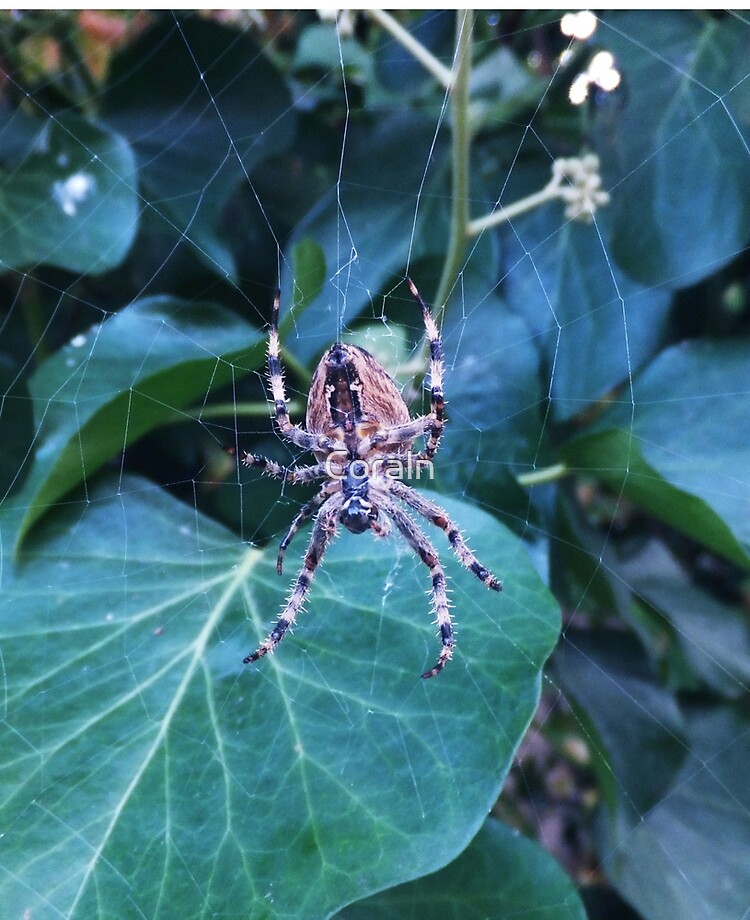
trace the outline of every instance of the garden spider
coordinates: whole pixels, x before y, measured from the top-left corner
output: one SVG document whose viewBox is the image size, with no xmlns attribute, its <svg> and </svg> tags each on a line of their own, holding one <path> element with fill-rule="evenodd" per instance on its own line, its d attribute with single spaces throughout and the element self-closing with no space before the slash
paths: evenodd
<svg viewBox="0 0 750 920">
<path fill-rule="evenodd" d="M 412 419 L 403 398 L 385 369 L 364 348 L 342 343 L 332 345 L 320 361 L 311 381 L 306 414 L 306 428 L 291 423 L 287 410 L 278 332 L 279 294 L 275 298 L 269 334 L 268 369 L 277 422 L 282 436 L 294 445 L 315 454 L 317 462 L 309 466 L 287 468 L 264 457 L 245 452 L 241 462 L 292 484 L 325 479 L 318 493 L 298 511 L 281 543 L 276 568 L 281 575 L 284 553 L 303 522 L 317 512 L 305 559 L 291 594 L 272 632 L 243 662 L 252 663 L 276 648 L 293 624 L 307 596 L 315 572 L 340 523 L 355 535 L 371 529 L 378 537 L 390 533 L 389 519 L 431 573 L 433 602 L 442 648 L 434 666 L 420 676 L 427 679 L 439 673 L 452 657 L 455 641 L 446 589 L 446 577 L 434 547 L 411 516 L 397 502 L 401 502 L 444 531 L 460 562 L 491 590 L 500 591 L 503 584 L 473 555 L 455 524 L 441 508 L 395 478 L 412 473 L 420 464 L 432 463 L 445 424 L 442 382 L 444 365 L 440 335 L 432 315 L 411 280 L 407 279 L 412 294 L 421 308 L 430 348 L 431 413 Z M 426 436 L 425 449 L 416 455 L 410 452 L 415 438 Z"/>
</svg>

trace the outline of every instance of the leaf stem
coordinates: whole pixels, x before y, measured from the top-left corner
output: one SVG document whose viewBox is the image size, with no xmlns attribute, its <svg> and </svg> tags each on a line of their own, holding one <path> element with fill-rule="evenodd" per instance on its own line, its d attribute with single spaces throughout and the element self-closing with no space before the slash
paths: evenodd
<svg viewBox="0 0 750 920">
<path fill-rule="evenodd" d="M 192 409 L 176 412 L 162 423 L 178 423 L 193 419 L 202 421 L 214 418 L 230 417 L 235 416 L 239 418 L 271 418 L 273 414 L 273 404 L 268 402 L 249 402 L 225 403 L 218 403 L 213 405 L 196 407 Z M 301 400 L 292 400 L 287 403 L 287 411 L 293 415 L 300 415 L 304 413 L 305 407 Z"/>
<path fill-rule="evenodd" d="M 468 236 L 476 236 L 486 230 L 513 219 L 547 202 L 560 197 L 559 186 L 550 183 L 539 191 L 519 200 L 508 206 L 500 208 L 480 218 L 470 221 L 467 228 Z"/>
<path fill-rule="evenodd" d="M 471 135 L 469 121 L 469 113 L 473 10 L 457 10 L 456 31 L 456 48 L 453 69 L 453 86 L 451 95 L 452 135 L 452 211 L 450 238 L 439 286 L 434 299 L 436 317 L 438 321 L 459 274 L 467 242 L 467 228 L 469 224 L 469 191 Z"/>
<path fill-rule="evenodd" d="M 552 162 L 552 179 L 541 190 L 514 203 L 468 223 L 467 236 L 475 236 L 486 230 L 508 221 L 551 200 L 560 199 L 566 204 L 565 214 L 568 219 L 589 222 L 593 219 L 596 210 L 610 202 L 609 193 L 601 189 L 601 177 L 599 173 L 599 158 L 592 153 L 580 157 L 560 158 Z"/>
<path fill-rule="evenodd" d="M 392 16 L 384 10 L 373 9 L 368 11 L 369 15 L 411 54 L 429 73 L 435 77 L 446 90 L 450 91 L 452 87 L 453 75 L 452 71 L 444 65 L 422 44 L 416 39 Z"/>
<path fill-rule="evenodd" d="M 516 478 L 517 483 L 523 487 L 545 484 L 559 480 L 570 474 L 570 471 L 564 463 L 560 463 L 519 475 Z"/>
</svg>

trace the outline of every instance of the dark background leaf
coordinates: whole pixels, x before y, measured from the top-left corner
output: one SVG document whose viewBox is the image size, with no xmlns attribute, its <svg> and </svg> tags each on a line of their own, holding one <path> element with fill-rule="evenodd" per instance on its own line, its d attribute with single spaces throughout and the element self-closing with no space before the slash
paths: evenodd
<svg viewBox="0 0 750 920">
<path fill-rule="evenodd" d="M 750 99 L 744 48 L 747 35 L 732 22 L 701 16 L 697 11 L 640 11 L 613 12 L 604 17 L 597 40 L 612 53 L 623 77 L 626 96 L 614 123 L 604 115 L 595 121 L 596 141 L 604 166 L 605 186 L 616 190 L 612 211 L 614 222 L 613 251 L 619 266 L 643 283 L 682 288 L 716 271 L 746 244 L 750 234 L 750 206 L 746 192 L 750 179 L 750 159 L 747 155 L 750 134 L 746 114 Z"/>
<path fill-rule="evenodd" d="M 531 842 L 493 819 L 488 819 L 468 848 L 453 863 L 437 872 L 347 908 L 336 916 L 337 920 L 430 920 L 438 909 L 441 917 L 465 920 L 509 920 L 521 914 L 529 920 L 585 920 L 585 911 L 570 881 L 549 856 Z"/>
<path fill-rule="evenodd" d="M 673 789 L 643 820 L 621 844 L 612 846 L 606 854 L 606 865 L 619 889 L 644 916 L 657 920 L 667 920 L 676 916 L 692 920 L 717 920 L 740 915 L 747 909 L 750 881 L 745 854 L 750 843 L 750 799 L 744 773 L 750 735 L 747 714 L 737 707 L 698 706 L 690 707 L 687 714 L 692 754 L 675 780 Z"/>
<path fill-rule="evenodd" d="M 609 242 L 599 228 L 572 223 L 559 227 L 562 205 L 556 203 L 514 223 L 504 235 L 504 256 L 507 266 L 525 264 L 525 269 L 511 271 L 505 289 L 510 305 L 524 317 L 543 351 L 551 396 L 552 418 L 563 422 L 586 411 L 615 387 L 620 387 L 654 355 L 664 335 L 670 302 L 667 290 L 645 287 L 625 275 L 611 259 Z M 539 175 L 539 182 L 547 182 L 547 176 Z"/>
<path fill-rule="evenodd" d="M 132 150 L 121 136 L 78 117 L 66 116 L 53 121 L 39 120 L 22 127 L 6 122 L 6 130 L 21 130 L 28 138 L 28 146 L 3 162 L 0 168 L 0 257 L 5 268 L 33 267 L 45 263 L 77 272 L 101 273 L 118 265 L 126 255 L 135 235 L 139 213 L 135 159 Z"/>
<path fill-rule="evenodd" d="M 671 693 L 659 685 L 656 671 L 638 643 L 630 635 L 609 633 L 603 630 L 581 631 L 567 630 L 564 643 L 557 650 L 554 661 L 555 671 L 569 698 L 579 707 L 595 733 L 589 741 L 607 798 L 613 824 L 624 837 L 664 795 L 686 755 L 687 749 L 683 736 L 682 718 Z"/>
<path fill-rule="evenodd" d="M 289 91 L 259 47 L 249 37 L 191 17 L 175 20 L 165 16 L 115 59 L 102 101 L 104 117 L 129 139 L 139 158 L 141 189 L 147 205 L 144 213 L 153 234 L 167 237 L 171 246 L 184 239 L 193 243 L 195 254 L 219 274 L 234 276 L 235 266 L 229 243 L 220 232 L 219 217 L 231 193 L 259 161 L 284 149 L 294 133 L 294 118 Z"/>
<path fill-rule="evenodd" d="M 169 298 L 155 298 L 137 302 L 74 340 L 43 364 L 29 382 L 37 422 L 36 459 L 25 486 L 24 500 L 29 504 L 19 533 L 19 540 L 48 508 L 138 438 L 202 398 L 214 387 L 230 382 L 261 362 L 263 350 L 259 333 L 219 306 L 196 303 L 188 304 Z"/>
<path fill-rule="evenodd" d="M 750 467 L 750 443 L 746 435 L 747 403 L 746 389 L 747 369 L 750 364 L 750 343 L 745 339 L 686 343 L 664 351 L 633 383 L 632 404 L 624 400 L 598 422 L 597 427 L 607 431 L 570 443 L 565 449 L 572 465 L 592 470 L 672 524 L 742 565 L 747 564 L 750 528 L 745 510 L 750 490 L 738 472 Z"/>
</svg>

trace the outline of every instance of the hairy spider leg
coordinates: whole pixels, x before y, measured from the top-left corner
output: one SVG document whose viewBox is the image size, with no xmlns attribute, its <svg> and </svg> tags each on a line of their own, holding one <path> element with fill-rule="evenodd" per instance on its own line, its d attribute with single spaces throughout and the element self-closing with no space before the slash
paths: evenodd
<svg viewBox="0 0 750 920">
<path fill-rule="evenodd" d="M 445 423 L 443 385 L 444 361 L 440 333 L 428 307 L 425 303 L 411 279 L 407 279 L 410 290 L 421 308 L 430 349 L 431 409 L 430 413 L 400 424 L 380 429 L 365 441 L 360 451 L 360 455 L 367 455 L 370 450 L 376 449 L 382 445 L 393 447 L 403 444 L 410 445 L 416 439 L 423 436 L 427 437 L 425 449 L 415 456 L 414 460 L 432 460 L 438 448 Z"/>
<path fill-rule="evenodd" d="M 429 434 L 424 450 L 418 455 L 418 459 L 432 460 L 438 448 L 445 422 L 444 415 L 444 401 L 443 384 L 444 362 L 441 337 L 431 312 L 411 279 L 407 278 L 408 285 L 413 296 L 421 308 L 430 351 L 431 413 L 426 418 L 430 421 Z"/>
<path fill-rule="evenodd" d="M 412 518 L 388 498 L 384 498 L 380 507 L 393 521 L 400 532 L 421 560 L 429 569 L 432 582 L 432 597 L 442 645 L 438 659 L 432 668 L 420 676 L 425 679 L 435 676 L 443 669 L 452 656 L 455 645 L 455 637 L 451 620 L 446 589 L 446 577 L 435 550 L 427 537 Z"/>
<path fill-rule="evenodd" d="M 359 453 L 366 455 L 372 450 L 376 450 L 386 445 L 392 449 L 383 455 L 384 458 L 390 457 L 399 458 L 399 454 L 393 448 L 403 444 L 410 445 L 416 439 L 431 432 L 434 423 L 431 415 L 417 417 L 403 423 L 380 429 L 364 441 Z M 423 452 L 413 458 L 427 459 Z"/>
<path fill-rule="evenodd" d="M 321 463 L 302 467 L 286 467 L 274 461 L 262 456 L 253 454 L 245 451 L 241 461 L 244 466 L 259 468 L 263 474 L 295 484 L 310 482 L 323 478 L 327 475 L 325 464 Z"/>
<path fill-rule="evenodd" d="M 296 445 L 304 450 L 329 449 L 334 446 L 327 438 L 314 434 L 291 422 L 287 409 L 287 400 L 284 383 L 283 368 L 280 357 L 280 342 L 278 330 L 280 303 L 280 291 L 276 290 L 269 332 L 268 353 L 268 365 L 269 381 L 274 403 L 276 421 L 283 436 Z"/>
<path fill-rule="evenodd" d="M 301 526 L 323 502 L 327 496 L 322 490 L 314 496 L 297 512 L 280 544 L 277 559 L 277 571 L 278 575 L 282 575 L 283 571 L 283 560 L 288 547 Z"/>
<path fill-rule="evenodd" d="M 301 572 L 298 576 L 289 599 L 274 628 L 256 650 L 243 659 L 244 664 L 253 663 L 275 649 L 293 625 L 309 591 L 316 570 L 321 561 L 325 551 L 337 530 L 336 521 L 344 500 L 340 492 L 331 496 L 328 503 L 322 507 L 316 519 Z"/>
<path fill-rule="evenodd" d="M 389 492 L 408 505 L 436 526 L 443 530 L 461 563 L 489 588 L 498 592 L 502 590 L 502 582 L 492 572 L 482 565 L 466 543 L 457 527 L 444 510 L 414 490 L 395 480 L 389 480 L 386 487 Z"/>
<path fill-rule="evenodd" d="M 277 560 L 277 571 L 280 576 L 283 570 L 283 560 L 287 549 L 298 531 L 304 522 L 309 519 L 315 510 L 336 491 L 341 488 L 337 481 L 332 483 L 326 483 L 296 514 L 280 544 Z"/>
</svg>

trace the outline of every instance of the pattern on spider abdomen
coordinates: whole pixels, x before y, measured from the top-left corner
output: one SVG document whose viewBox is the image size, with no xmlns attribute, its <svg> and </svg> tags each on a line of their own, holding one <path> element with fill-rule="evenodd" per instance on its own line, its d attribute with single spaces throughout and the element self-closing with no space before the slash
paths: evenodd
<svg viewBox="0 0 750 920">
<path fill-rule="evenodd" d="M 360 456 L 356 450 L 363 438 L 383 428 L 410 422 L 409 411 L 393 381 L 370 353 L 359 346 L 341 343 L 332 346 L 319 362 L 311 382 L 306 417 L 306 430 L 319 432 L 343 442 L 352 457 Z M 401 445 L 405 451 L 411 443 Z"/>
</svg>

